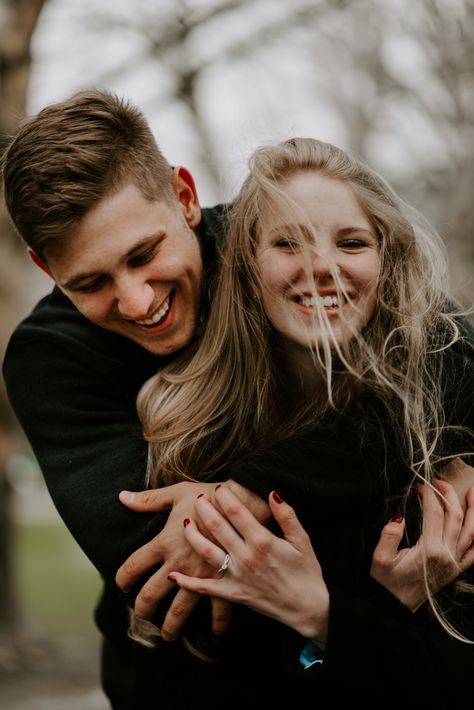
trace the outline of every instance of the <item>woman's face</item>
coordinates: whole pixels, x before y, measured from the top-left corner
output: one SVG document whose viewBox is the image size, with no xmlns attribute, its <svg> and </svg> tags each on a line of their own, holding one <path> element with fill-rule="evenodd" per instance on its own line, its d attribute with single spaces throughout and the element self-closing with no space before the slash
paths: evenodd
<svg viewBox="0 0 474 710">
<path fill-rule="evenodd" d="M 294 202 L 306 220 L 306 224 L 294 225 L 295 217 L 284 218 L 274 213 L 265 220 L 256 255 L 262 286 L 263 306 L 268 318 L 276 330 L 287 339 L 305 347 L 321 347 L 329 335 L 329 342 L 343 344 L 355 330 L 359 333 L 370 319 L 375 309 L 377 288 L 381 264 L 378 237 L 350 187 L 341 181 L 326 177 L 317 172 L 306 171 L 293 176 L 282 188 Z M 305 234 L 305 246 L 294 239 L 295 232 L 299 227 L 299 234 Z M 316 308 L 323 308 L 328 319 L 318 320 Z M 339 279 L 340 287 L 336 283 L 334 272 Z M 332 331 L 325 336 L 322 329 Z M 309 234 L 308 223 L 313 228 Z"/>
</svg>

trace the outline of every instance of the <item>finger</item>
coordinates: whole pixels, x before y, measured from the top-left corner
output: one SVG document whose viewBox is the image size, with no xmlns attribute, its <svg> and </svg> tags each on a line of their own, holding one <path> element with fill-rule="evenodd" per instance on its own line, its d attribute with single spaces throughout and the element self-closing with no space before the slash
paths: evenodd
<svg viewBox="0 0 474 710">
<path fill-rule="evenodd" d="M 425 548 L 428 553 L 428 546 L 432 549 L 443 549 L 443 540 L 445 520 L 445 511 L 439 495 L 431 485 L 425 484 L 419 487 L 422 499 L 422 509 L 423 513 L 422 526 L 422 531 Z"/>
<path fill-rule="evenodd" d="M 302 526 L 293 508 L 283 500 L 281 495 L 276 491 L 272 491 L 269 496 L 269 503 L 271 511 L 283 533 L 286 540 L 292 544 L 296 549 L 302 552 L 306 551 L 311 545 L 309 538 L 305 530 Z"/>
<path fill-rule="evenodd" d="M 169 574 L 168 578 L 178 584 L 181 589 L 196 593 L 200 596 L 204 595 L 214 597 L 218 596 L 229 601 L 233 601 L 230 591 L 227 586 L 225 577 L 217 578 L 202 578 L 189 576 L 175 570 Z"/>
<path fill-rule="evenodd" d="M 202 595 L 183 589 L 179 589 L 167 612 L 161 628 L 162 637 L 167 641 L 173 641 L 178 637 L 186 621 L 200 599 Z"/>
<path fill-rule="evenodd" d="M 161 602 L 173 588 L 173 584 L 168 578 L 167 572 L 163 567 L 150 577 L 140 590 L 135 599 L 134 610 L 137 616 L 142 619 L 152 620 L 158 606 Z"/>
<path fill-rule="evenodd" d="M 223 634 L 228 630 L 231 620 L 233 604 L 223 599 L 214 597 L 211 599 L 212 615 L 212 631 L 216 634 Z"/>
<path fill-rule="evenodd" d="M 161 549 L 158 540 L 158 536 L 131 554 L 118 570 L 115 579 L 117 585 L 123 592 L 128 592 L 136 581 L 137 581 L 147 572 L 163 561 Z"/>
<path fill-rule="evenodd" d="M 241 552 L 244 544 L 243 539 L 262 530 L 268 535 L 268 531 L 257 521 L 253 515 L 239 499 L 226 485 L 217 488 L 214 495 L 215 504 L 204 496 L 197 499 L 194 507 L 199 518 L 199 527 L 202 523 L 221 548 L 235 555 Z"/>
<path fill-rule="evenodd" d="M 467 569 L 474 565 L 474 486 L 469 488 L 465 496 L 466 504 L 466 510 L 462 527 L 458 541 L 457 554 L 460 561 L 460 565 L 462 569 Z"/>
<path fill-rule="evenodd" d="M 373 554 L 373 563 L 381 565 L 385 565 L 393 562 L 399 552 L 399 548 L 402 540 L 405 528 L 405 522 L 402 514 L 396 514 L 382 529 L 380 537 Z"/>
<path fill-rule="evenodd" d="M 199 514 L 208 516 L 208 525 L 217 539 L 224 549 L 237 553 L 243 547 L 244 541 L 255 547 L 261 544 L 266 546 L 273 536 L 265 526 L 261 524 L 247 507 L 233 492 L 227 485 L 217 486 L 213 497 L 222 515 L 211 520 L 212 514 L 209 508 L 201 509 L 207 504 L 200 498 L 195 508 L 199 510 Z"/>
<path fill-rule="evenodd" d="M 226 553 L 223 549 L 203 535 L 197 526 L 195 521 L 190 519 L 186 519 L 185 524 L 185 537 L 197 554 L 217 572 L 223 563 Z M 205 512 L 207 507 L 214 511 L 222 518 L 215 510 L 210 502 L 206 501 L 207 505 L 200 506 Z"/>
<path fill-rule="evenodd" d="M 447 482 L 438 479 L 434 481 L 434 485 L 444 497 L 442 502 L 445 512 L 443 537 L 444 541 L 454 558 L 456 558 L 458 540 L 462 527 L 464 516 L 463 510 L 457 494 L 453 486 Z"/>
<path fill-rule="evenodd" d="M 166 510 L 172 507 L 174 503 L 176 490 L 175 485 L 173 485 L 157 489 L 153 489 L 135 492 L 123 490 L 119 494 L 119 498 L 122 504 L 129 508 L 138 512 L 153 512 Z"/>
</svg>

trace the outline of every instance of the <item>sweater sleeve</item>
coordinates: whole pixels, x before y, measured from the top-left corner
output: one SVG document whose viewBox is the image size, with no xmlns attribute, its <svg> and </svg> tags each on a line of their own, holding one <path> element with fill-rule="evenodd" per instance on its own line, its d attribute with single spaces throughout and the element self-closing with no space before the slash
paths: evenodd
<svg viewBox="0 0 474 710">
<path fill-rule="evenodd" d="M 138 425 L 132 386 L 127 389 L 126 385 L 132 374 L 123 362 L 64 334 L 29 333 L 27 328 L 21 328 L 11 338 L 4 361 L 3 372 L 11 405 L 36 457 L 55 506 L 72 535 L 96 568 L 113 588 L 116 571 L 130 553 L 150 539 L 163 525 L 166 514 L 150 515 L 134 513 L 119 503 L 118 494 L 121 489 L 139 490 L 144 487 L 147 450 Z"/>
<path fill-rule="evenodd" d="M 373 589 L 364 589 L 355 597 L 332 587 L 328 638 L 328 642 L 323 665 L 296 672 L 308 684 L 315 683 L 325 688 L 340 688 L 342 699 L 355 698 L 366 699 L 370 707 L 389 695 L 423 702 L 425 707 L 444 708 L 456 701 L 473 701 L 468 681 L 474 670 L 474 646 L 451 638 L 430 616 L 426 607 L 413 614 L 375 582 L 371 582 Z"/>
</svg>

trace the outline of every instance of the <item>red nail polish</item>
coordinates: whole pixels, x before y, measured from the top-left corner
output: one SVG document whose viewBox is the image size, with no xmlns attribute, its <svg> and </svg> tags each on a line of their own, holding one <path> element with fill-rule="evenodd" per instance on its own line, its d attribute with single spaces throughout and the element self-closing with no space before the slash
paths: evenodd
<svg viewBox="0 0 474 710">
<path fill-rule="evenodd" d="M 274 490 L 272 493 L 272 496 L 275 501 L 275 502 L 279 504 L 283 502 L 283 498 L 281 496 L 278 492 Z"/>
<path fill-rule="evenodd" d="M 403 519 L 403 515 L 400 513 L 395 513 L 391 519 L 391 522 L 402 523 Z"/>
<path fill-rule="evenodd" d="M 188 518 L 187 518 L 183 520 L 183 524 L 185 528 L 190 522 L 190 519 Z"/>
</svg>

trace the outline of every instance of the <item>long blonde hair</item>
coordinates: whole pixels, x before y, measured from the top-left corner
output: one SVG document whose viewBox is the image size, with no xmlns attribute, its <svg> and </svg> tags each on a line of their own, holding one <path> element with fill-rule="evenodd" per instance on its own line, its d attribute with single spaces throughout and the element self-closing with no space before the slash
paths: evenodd
<svg viewBox="0 0 474 710">
<path fill-rule="evenodd" d="M 440 373 L 427 370 L 427 354 L 446 347 L 458 338 L 458 328 L 452 315 L 446 312 L 447 273 L 441 240 L 424 218 L 402 202 L 384 180 L 358 160 L 333 145 L 312 139 L 297 138 L 257 150 L 250 160 L 250 172 L 232 208 L 227 246 L 207 326 L 199 347 L 160 371 L 143 386 L 137 402 L 145 438 L 150 442 L 149 483 L 167 485 L 185 479 L 204 479 L 264 442 L 301 425 L 301 412 L 295 411 L 292 423 L 286 417 L 268 430 L 268 413 L 274 409 L 277 369 L 273 353 L 272 330 L 263 311 L 256 255 L 262 217 L 270 209 L 291 209 L 282 187 L 291 176 L 308 169 L 349 184 L 379 236 L 382 260 L 376 310 L 362 337 L 353 339 L 345 355 L 346 368 L 343 374 L 331 372 L 330 387 L 309 410 L 305 404 L 303 416 L 313 417 L 331 407 L 341 407 L 351 396 L 356 382 L 391 398 L 397 397 L 401 405 L 411 466 L 429 480 L 432 454 L 443 423 L 438 384 Z"/>
<path fill-rule="evenodd" d="M 308 138 L 293 138 L 277 145 L 258 148 L 249 161 L 249 173 L 230 211 L 230 229 L 218 282 L 206 328 L 200 343 L 146 382 L 138 396 L 138 409 L 149 448 L 148 482 L 155 487 L 185 480 L 202 480 L 276 438 L 290 434 L 305 423 L 313 423 L 329 409 L 343 410 L 361 390 L 375 392 L 394 414 L 394 425 L 401 434 L 401 440 L 414 480 L 431 482 L 445 425 L 441 382 L 442 358 L 435 356 L 460 338 L 459 328 L 448 302 L 447 264 L 440 236 L 418 212 L 403 202 L 380 176 L 357 159 L 331 144 Z M 315 363 L 323 372 L 326 384 L 318 394 L 279 418 L 276 409 L 281 377 L 275 350 L 273 330 L 263 310 L 256 254 L 264 217 L 274 210 L 295 210 L 284 191 L 285 182 L 301 171 L 314 171 L 349 185 L 374 229 L 380 244 L 381 264 L 375 312 L 367 326 L 334 356 L 333 347 L 316 354 Z"/>
</svg>

